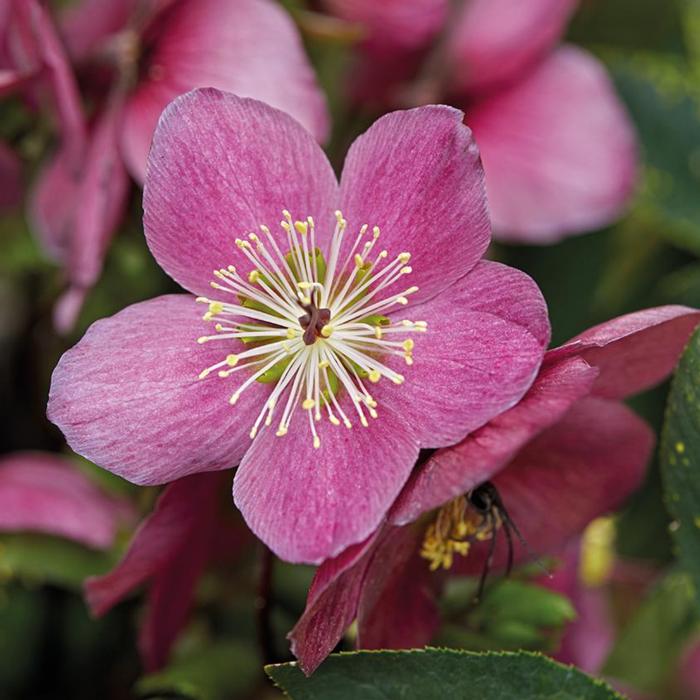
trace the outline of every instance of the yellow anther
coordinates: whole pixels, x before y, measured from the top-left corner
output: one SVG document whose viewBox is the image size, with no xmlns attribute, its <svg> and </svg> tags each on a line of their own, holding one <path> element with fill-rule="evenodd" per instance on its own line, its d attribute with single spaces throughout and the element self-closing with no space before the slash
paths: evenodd
<svg viewBox="0 0 700 700">
<path fill-rule="evenodd" d="M 340 421 L 336 416 L 331 414 L 330 416 L 329 414 L 329 420 L 334 426 L 338 426 L 340 425 Z"/>
<path fill-rule="evenodd" d="M 248 279 L 251 284 L 255 284 L 259 281 L 260 277 L 260 273 L 258 270 L 254 269 L 249 273 L 248 278 Z"/>
<path fill-rule="evenodd" d="M 211 303 L 209 299 L 205 297 L 201 297 L 201 296 L 195 299 L 196 302 L 201 303 L 207 303 L 207 304 Z"/>
<path fill-rule="evenodd" d="M 404 357 L 404 358 L 406 365 L 410 366 L 413 365 L 414 361 L 412 355 L 406 354 Z"/>
<path fill-rule="evenodd" d="M 281 437 L 285 436 L 287 434 L 288 430 L 285 426 L 280 425 L 280 426 L 276 432 L 276 436 Z"/>
<path fill-rule="evenodd" d="M 383 336 L 382 328 L 378 325 L 377 325 L 374 330 L 374 334 L 377 339 L 381 340 Z"/>
<path fill-rule="evenodd" d="M 321 334 L 324 338 L 328 338 L 332 335 L 333 331 L 333 328 L 329 325 L 325 325 L 321 330 Z"/>
<path fill-rule="evenodd" d="M 224 309 L 224 305 L 220 302 L 211 302 L 209 305 L 209 312 L 213 315 L 215 315 L 221 313 Z"/>
<path fill-rule="evenodd" d="M 203 379 L 210 374 L 211 370 L 212 372 L 211 368 L 208 368 L 199 373 L 198 377 L 199 379 Z"/>
<path fill-rule="evenodd" d="M 233 354 L 230 354 L 226 356 L 226 362 L 229 367 L 233 367 L 238 363 L 239 359 L 237 355 Z"/>
<path fill-rule="evenodd" d="M 254 233 L 252 232 L 248 234 L 248 236 L 249 240 L 253 241 L 255 243 L 259 243 L 260 241 L 259 237 Z"/>
<path fill-rule="evenodd" d="M 307 221 L 310 227 L 313 228 L 314 228 L 315 224 L 313 217 L 309 216 L 307 217 Z"/>
<path fill-rule="evenodd" d="M 257 426 L 256 428 L 254 425 L 249 434 L 250 438 L 253 439 L 256 437 L 257 431 Z"/>
<path fill-rule="evenodd" d="M 316 449 L 320 448 L 321 441 L 318 435 L 315 435 L 313 439 L 313 447 Z"/>
<path fill-rule="evenodd" d="M 295 329 L 291 327 L 287 329 L 286 333 L 286 337 L 289 339 L 293 339 L 297 337 L 297 333 Z"/>
<path fill-rule="evenodd" d="M 416 286 L 410 286 L 405 292 L 405 294 L 412 294 L 418 291 L 420 287 Z"/>
<path fill-rule="evenodd" d="M 206 336 L 202 336 L 197 339 L 197 343 L 200 344 L 206 343 L 210 338 Z"/>
<path fill-rule="evenodd" d="M 412 267 L 408 266 L 405 266 L 400 269 L 401 274 L 408 274 L 412 273 Z"/>
<path fill-rule="evenodd" d="M 373 383 L 378 383 L 381 377 L 381 373 L 378 370 L 374 369 L 369 372 L 369 380 Z"/>
<path fill-rule="evenodd" d="M 286 232 L 291 232 L 291 228 L 290 224 L 286 221 L 282 221 L 281 220 L 280 225 Z"/>
<path fill-rule="evenodd" d="M 286 220 L 287 219 L 291 219 L 291 214 L 287 209 L 283 209 L 282 213 Z"/>
<path fill-rule="evenodd" d="M 407 305 L 408 303 L 408 299 L 404 296 L 400 296 L 396 298 L 396 302 L 401 305 Z"/>
<path fill-rule="evenodd" d="M 373 235 L 374 239 L 378 239 L 380 235 L 380 229 L 379 227 L 375 225 L 373 228 Z"/>
<path fill-rule="evenodd" d="M 305 236 L 308 232 L 308 222 L 297 221 L 293 224 L 297 232 L 301 235 Z"/>
<path fill-rule="evenodd" d="M 387 257 L 388 256 L 388 252 L 387 250 L 383 250 L 379 253 L 378 257 L 379 259 L 383 259 Z"/>
<path fill-rule="evenodd" d="M 305 281 L 301 281 L 303 282 L 298 282 L 297 285 L 301 290 L 306 290 L 310 289 L 313 285 L 312 283 Z"/>
<path fill-rule="evenodd" d="M 364 263 L 364 261 L 361 255 L 355 253 L 354 260 L 355 265 L 358 269 L 363 267 Z"/>
<path fill-rule="evenodd" d="M 320 361 L 318 367 L 319 365 L 319 369 L 325 369 L 329 367 L 330 366 L 330 362 L 329 361 L 324 359 L 325 360 Z"/>
<path fill-rule="evenodd" d="M 393 377 L 392 376 L 392 380 L 396 385 L 400 385 L 404 383 L 405 379 L 406 378 L 402 375 L 397 375 Z"/>
<path fill-rule="evenodd" d="M 237 401 L 239 397 L 239 393 L 235 393 L 230 397 L 229 402 L 230 405 L 234 405 Z"/>
<path fill-rule="evenodd" d="M 398 260 L 403 264 L 404 264 L 408 263 L 411 257 L 411 254 L 407 252 L 403 252 L 398 255 Z"/>
<path fill-rule="evenodd" d="M 315 400 L 311 398 L 306 398 L 302 403 L 302 408 L 306 410 L 310 410 L 313 409 L 316 404 Z"/>
<path fill-rule="evenodd" d="M 413 340 L 414 339 L 409 338 L 409 339 L 404 340 L 402 344 L 403 348 L 406 352 L 411 352 L 413 349 L 415 344 Z"/>
<path fill-rule="evenodd" d="M 370 406 L 368 409 L 369 412 L 371 417 L 375 420 L 378 416 L 377 412 L 374 408 Z"/>
<path fill-rule="evenodd" d="M 369 423 L 363 413 L 361 416 L 360 414 L 360 421 L 364 428 L 369 426 Z"/>
<path fill-rule="evenodd" d="M 419 328 L 427 328 L 427 322 L 425 321 L 416 321 L 414 325 Z"/>
<path fill-rule="evenodd" d="M 214 327 L 217 332 L 224 330 L 224 326 L 220 323 L 216 323 Z"/>
<path fill-rule="evenodd" d="M 345 418 L 343 422 L 346 428 L 348 429 L 352 429 L 352 424 L 349 419 Z"/>
</svg>

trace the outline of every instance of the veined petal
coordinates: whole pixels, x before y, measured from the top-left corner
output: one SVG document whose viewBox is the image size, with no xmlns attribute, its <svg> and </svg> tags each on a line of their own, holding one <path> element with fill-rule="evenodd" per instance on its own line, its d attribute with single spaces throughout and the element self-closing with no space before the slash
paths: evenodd
<svg viewBox="0 0 700 700">
<path fill-rule="evenodd" d="M 304 50 L 297 30 L 288 14 L 274 2 L 267 0 L 184 0 L 169 10 L 160 24 L 144 78 L 129 101 L 123 135 L 124 156 L 134 177 L 144 180 L 148 152 L 159 115 L 172 99 L 195 88 L 211 87 L 260 100 L 293 116 L 320 141 L 327 136 L 329 121 L 325 100 Z"/>
<path fill-rule="evenodd" d="M 467 273 L 479 261 L 490 241 L 490 228 L 484 192 L 483 175 L 478 152 L 470 131 L 462 122 L 463 113 L 447 106 L 428 106 L 405 111 L 393 112 L 381 118 L 351 146 L 346 159 L 341 180 L 341 208 L 351 231 L 365 224 L 381 228 L 381 245 L 393 254 L 403 251 L 411 253 L 414 272 L 410 280 L 420 288 L 415 297 L 416 302 L 431 298 Z"/>
<path fill-rule="evenodd" d="M 336 557 L 325 561 L 318 569 L 311 584 L 304 612 L 288 636 L 291 642 L 291 649 L 305 674 L 310 675 L 333 650 L 355 617 L 362 589 L 362 583 L 377 542 L 382 535 L 383 529 L 379 528 L 365 541 L 350 547 Z"/>
<path fill-rule="evenodd" d="M 67 538 L 93 548 L 106 549 L 112 545 L 119 525 L 132 519 L 134 514 L 128 503 L 104 493 L 85 476 L 68 460 L 53 454 L 36 452 L 23 452 L 10 455 L 0 460 L 0 530 L 5 532 L 20 531 L 38 532 Z"/>
<path fill-rule="evenodd" d="M 393 507 L 389 517 L 390 521 L 401 524 L 416 520 L 422 513 L 432 510 L 492 478 L 534 437 L 561 419 L 574 403 L 589 394 L 598 371 L 579 358 L 569 358 L 542 368 L 534 384 L 520 402 L 508 411 L 497 417 L 455 446 L 440 450 L 414 472 Z"/>
<path fill-rule="evenodd" d="M 222 482 L 220 475 L 208 473 L 188 476 L 169 485 L 160 496 L 153 512 L 141 523 L 120 563 L 110 572 L 104 575 L 90 578 L 85 582 L 85 593 L 88 604 L 93 614 L 101 616 L 138 586 L 167 571 L 176 561 L 181 564 L 189 557 L 198 557 L 198 552 L 193 549 L 191 541 L 198 531 L 206 531 L 211 514 L 216 512 L 215 503 Z M 206 543 L 198 542 L 197 550 L 206 551 Z M 188 569 L 184 565 L 178 574 L 182 574 Z"/>
<path fill-rule="evenodd" d="M 205 334 L 209 327 L 201 319 L 201 307 L 188 295 L 169 295 L 131 306 L 116 315 L 93 324 L 79 343 L 65 354 L 54 371 L 49 398 L 48 415 L 62 430 L 72 448 L 103 467 L 139 484 L 164 483 L 192 473 L 224 469 L 236 465 L 250 443 L 250 424 L 268 395 L 269 387 L 256 382 L 248 389 L 245 399 L 232 408 L 227 399 L 243 379 L 240 372 L 223 382 L 214 377 L 198 379 L 200 372 L 222 360 L 221 348 L 215 343 L 197 344 L 197 338 Z M 232 339 L 230 347 L 234 352 L 242 343 Z"/>
<path fill-rule="evenodd" d="M 700 311 L 685 306 L 663 306 L 647 309 L 621 316 L 588 329 L 560 347 L 549 351 L 544 359 L 547 363 L 557 361 L 565 356 L 578 355 L 597 368 L 600 374 L 593 388 L 593 393 L 609 398 L 623 398 L 640 392 L 657 384 L 672 372 L 691 334 L 700 321 Z"/>
<path fill-rule="evenodd" d="M 648 424 L 620 402 L 589 397 L 580 401 L 556 424 L 529 443 L 510 464 L 492 479 L 510 515 L 532 550 L 541 555 L 558 552 L 571 537 L 581 532 L 591 520 L 620 507 L 624 501 L 640 484 L 654 445 L 654 435 Z M 481 572 L 488 543 L 476 543 L 467 557 L 454 560 L 459 572 Z M 503 537 L 500 532 L 495 561 L 496 568 L 504 565 L 507 556 Z M 515 542 L 515 562 L 528 559 L 532 556 Z"/>
<path fill-rule="evenodd" d="M 636 145 L 635 132 L 604 68 L 594 57 L 579 49 L 570 46 L 559 49 L 519 81 L 476 102 L 468 111 L 468 120 L 481 150 L 486 176 L 486 185 L 495 235 L 500 239 L 547 243 L 605 225 L 620 215 L 632 192 L 636 175 Z"/>
<path fill-rule="evenodd" d="M 394 357 L 391 363 L 405 376 L 405 383 L 399 388 L 389 382 L 380 382 L 373 393 L 380 406 L 386 405 L 400 416 L 423 447 L 443 447 L 457 442 L 518 401 L 534 381 L 549 338 L 549 328 L 545 303 L 535 283 L 524 274 L 497 263 L 482 263 L 438 296 L 407 311 L 413 320 L 426 320 L 427 331 L 413 335 L 412 366 L 398 368 L 404 361 Z M 519 303 L 510 305 L 516 297 Z"/>
<path fill-rule="evenodd" d="M 456 88 L 472 92 L 489 88 L 513 79 L 531 69 L 533 63 L 557 42 L 577 4 L 577 0 L 473 0 L 464 5 L 463 12 L 450 36 L 448 51 L 454 73 L 453 80 Z"/>
<path fill-rule="evenodd" d="M 315 450 L 304 425 L 280 438 L 270 428 L 258 435 L 242 461 L 234 480 L 234 500 L 253 532 L 281 558 L 294 563 L 318 563 L 341 552 L 347 547 L 363 540 L 375 530 L 408 477 L 418 455 L 418 446 L 401 418 L 387 408 L 365 428 L 358 423 L 351 429 L 332 425 L 325 419 L 316 425 L 321 445 Z M 352 403 L 344 395 L 341 404 L 348 415 L 353 415 Z M 301 422 L 306 417 L 296 417 Z"/>
<path fill-rule="evenodd" d="M 319 236 L 331 236 L 335 222 L 332 213 L 336 207 L 336 180 L 326 156 L 312 137 L 292 117 L 261 102 L 210 89 L 199 89 L 177 98 L 164 111 L 154 136 L 144 194 L 144 223 L 147 241 L 157 261 L 177 281 L 194 293 L 209 294 L 213 270 L 228 266 L 232 261 L 235 239 L 251 231 L 258 231 L 261 224 L 275 228 L 285 208 L 302 221 L 310 215 L 316 221 Z"/>
</svg>

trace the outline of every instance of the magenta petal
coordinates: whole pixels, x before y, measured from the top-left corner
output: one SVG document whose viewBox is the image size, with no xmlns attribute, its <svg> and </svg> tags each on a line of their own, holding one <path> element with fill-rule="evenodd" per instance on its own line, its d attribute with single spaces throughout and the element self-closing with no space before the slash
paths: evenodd
<svg viewBox="0 0 700 700">
<path fill-rule="evenodd" d="M 141 523 L 120 563 L 108 574 L 89 578 L 85 584 L 85 596 L 93 615 L 102 615 L 139 585 L 169 569 L 175 561 L 185 564 L 190 558 L 199 556 L 197 552 L 191 549 L 192 539 L 202 527 L 216 510 L 214 506 L 221 482 L 218 474 L 200 474 L 184 478 L 168 486 L 160 496 L 153 512 Z M 204 549 L 202 542 L 197 542 L 198 549 Z M 182 569 L 180 575 L 186 570 Z"/>
<path fill-rule="evenodd" d="M 410 427 L 422 447 L 443 447 L 457 442 L 498 414 L 508 409 L 520 399 L 534 381 L 549 338 L 549 328 L 545 303 L 535 283 L 523 273 L 496 263 L 481 263 L 438 296 L 423 304 L 407 309 L 409 318 L 427 321 L 427 332 L 414 334 L 413 365 L 406 368 L 401 357 L 390 363 L 407 378 L 400 388 L 388 381 L 380 382 L 372 392 L 380 407 L 385 406 L 400 415 Z"/>
<path fill-rule="evenodd" d="M 171 648 L 188 620 L 193 604 L 197 584 L 211 556 L 217 531 L 218 499 L 221 493 L 222 480 L 221 475 L 208 473 L 186 478 L 186 488 L 180 491 L 179 499 L 193 501 L 192 507 L 196 509 L 195 520 L 181 542 L 177 552 L 168 563 L 156 572 L 149 588 L 146 613 L 139 632 L 139 649 L 146 671 L 155 671 L 167 663 Z M 199 482 L 195 486 L 196 493 L 192 493 L 192 483 L 195 479 Z M 175 489 L 173 484 L 168 489 Z"/>
<path fill-rule="evenodd" d="M 112 545 L 119 525 L 134 516 L 127 502 L 106 495 L 67 460 L 52 454 L 27 452 L 13 454 L 0 460 L 0 531 L 31 531 L 64 537 L 94 548 L 107 549 Z"/>
<path fill-rule="evenodd" d="M 169 295 L 130 306 L 112 317 L 94 323 L 79 343 L 63 355 L 53 374 L 48 407 L 48 417 L 60 427 L 73 449 L 103 467 L 139 484 L 164 483 L 195 472 L 219 470 L 234 466 L 250 444 L 249 430 L 269 391 L 269 386 L 254 382 L 236 408 L 229 405 L 228 398 L 242 380 L 239 372 L 222 382 L 215 374 L 198 381 L 200 371 L 223 360 L 226 352 L 216 343 L 199 345 L 196 338 L 209 332 L 211 325 L 201 320 L 202 307 L 188 295 Z M 237 350 L 234 342 L 229 352 Z"/>
<path fill-rule="evenodd" d="M 126 27 L 138 0 L 81 0 L 70 5 L 65 9 L 60 18 L 60 32 L 63 39 L 73 60 L 81 61 L 87 58 L 92 52 L 97 50 L 115 34 Z"/>
<path fill-rule="evenodd" d="M 700 638 L 696 635 L 684 651 L 681 657 L 681 661 L 678 675 L 682 689 L 685 695 L 681 696 L 686 700 L 697 700 L 700 696 Z"/>
<path fill-rule="evenodd" d="M 277 438 L 272 427 L 259 434 L 243 459 L 235 477 L 233 491 L 235 502 L 252 531 L 281 558 L 291 562 L 318 563 L 341 552 L 347 547 L 364 539 L 375 530 L 408 477 L 418 455 L 418 447 L 403 419 L 386 409 L 364 429 L 358 422 L 350 429 L 323 421 L 316 424 L 321 442 L 319 449 L 314 448 L 305 416 L 297 415 L 287 436 Z M 352 405 L 345 395 L 344 410 L 352 416 Z"/>
<path fill-rule="evenodd" d="M 211 87 L 260 100 L 293 116 L 320 141 L 327 136 L 329 121 L 325 101 L 302 45 L 297 29 L 288 14 L 274 2 L 267 0 L 183 0 L 170 11 L 159 28 L 154 51 L 149 60 L 146 76 L 137 89 L 129 104 L 124 131 L 125 157 L 134 176 L 143 181 L 148 151 L 159 116 L 168 103 L 178 95 L 199 87 Z"/>
<path fill-rule="evenodd" d="M 346 159 L 341 180 L 341 209 L 348 222 L 349 231 L 355 232 L 364 224 L 381 228 L 380 244 L 393 256 L 405 251 L 411 253 L 411 282 L 421 289 L 413 298 L 420 300 L 429 299 L 464 275 L 478 262 L 489 243 L 490 229 L 484 192 L 483 175 L 478 152 L 469 129 L 462 124 L 462 112 L 446 106 L 429 106 L 405 111 L 393 112 L 379 119 L 351 146 Z M 346 247 L 350 244 L 352 236 L 347 236 Z"/>
<path fill-rule="evenodd" d="M 672 372 L 691 334 L 700 321 L 700 311 L 684 306 L 662 306 L 631 313 L 608 321 L 589 329 L 562 346 L 547 353 L 546 362 L 574 353 L 599 369 L 600 374 L 593 388 L 594 393 L 609 398 L 621 398 L 638 393 L 660 382 Z"/>
<path fill-rule="evenodd" d="M 335 15 L 351 22 L 361 24 L 368 34 L 368 40 L 374 45 L 392 49 L 411 49 L 422 48 L 440 29 L 446 18 L 449 7 L 449 0 L 389 0 L 378 2 L 374 0 L 323 0 L 323 4 Z"/>
<path fill-rule="evenodd" d="M 398 524 L 410 522 L 417 519 L 422 513 L 433 509 L 491 478 L 532 438 L 559 420 L 574 403 L 588 394 L 597 374 L 596 370 L 579 358 L 571 358 L 543 368 L 535 382 L 523 399 L 510 410 L 497 417 L 456 446 L 440 450 L 424 465 L 413 473 L 391 511 L 390 520 Z"/>
<path fill-rule="evenodd" d="M 109 243 L 123 213 L 128 191 L 128 178 L 117 151 L 116 130 L 122 111 L 117 104 L 108 108 L 95 124 L 84 160 L 79 167 L 71 166 L 71 153 L 63 147 L 44 168 L 35 185 L 30 206 L 33 228 L 46 250 L 65 267 L 71 290 L 57 313 L 58 329 L 63 332 L 71 329 L 87 291 L 98 280 Z"/>
<path fill-rule="evenodd" d="M 621 506 L 624 501 L 640 484 L 654 445 L 654 433 L 642 419 L 620 402 L 588 397 L 580 401 L 555 425 L 537 437 L 505 468 L 492 479 L 511 517 L 532 549 L 540 555 L 559 552 L 571 537 L 581 532 L 590 521 Z M 461 569 L 472 572 L 481 571 L 487 543 L 480 543 L 466 559 L 456 562 Z M 495 559 L 497 565 L 504 565 L 506 550 L 503 539 L 500 535 Z M 516 561 L 532 557 L 516 542 Z"/>
<path fill-rule="evenodd" d="M 311 136 L 291 117 L 260 102 L 209 89 L 193 91 L 173 101 L 163 114 L 154 137 L 144 195 L 144 222 L 148 244 L 160 265 L 183 286 L 196 293 L 209 294 L 212 271 L 238 261 L 233 241 L 264 224 L 276 230 L 285 207 L 297 218 L 314 217 L 319 235 L 330 236 L 337 193 L 336 179 L 326 156 Z"/>
<path fill-rule="evenodd" d="M 310 588 L 304 612 L 295 626 L 288 635 L 291 642 L 291 651 L 297 658 L 304 673 L 310 675 L 333 650 L 357 614 L 357 609 L 364 576 L 371 559 L 375 544 L 382 531 L 378 530 L 364 542 L 351 546 L 335 558 L 327 560 L 318 568 Z"/>
<path fill-rule="evenodd" d="M 358 628 L 357 647 L 364 649 L 395 649 L 421 647 L 429 643 L 439 626 L 440 619 L 435 597 L 439 579 L 429 568 L 419 554 L 423 534 L 417 527 L 389 528 L 375 550 L 363 581 L 362 592 L 358 608 Z"/>
<path fill-rule="evenodd" d="M 544 243 L 602 226 L 619 216 L 631 194 L 636 174 L 636 143 L 633 127 L 602 65 L 590 55 L 574 47 L 562 47 L 522 80 L 476 103 L 469 111 L 468 120 L 482 153 L 489 203 L 495 235 L 502 239 Z"/>
<path fill-rule="evenodd" d="M 557 42 L 577 4 L 576 0 L 469 0 L 450 37 L 448 49 L 454 72 L 453 80 L 456 87 L 474 92 L 514 78 L 531 68 L 532 64 Z"/>
</svg>

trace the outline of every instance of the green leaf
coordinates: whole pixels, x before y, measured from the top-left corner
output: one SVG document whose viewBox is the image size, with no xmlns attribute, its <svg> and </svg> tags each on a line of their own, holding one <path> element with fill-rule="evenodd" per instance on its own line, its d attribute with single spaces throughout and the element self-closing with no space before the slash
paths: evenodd
<svg viewBox="0 0 700 700">
<path fill-rule="evenodd" d="M 694 625 L 692 586 L 685 575 L 674 574 L 669 576 L 654 590 L 620 634 L 603 670 L 604 674 L 627 682 L 642 691 L 652 692 L 659 697 L 669 697 L 665 692 L 676 671 L 678 654 Z"/>
<path fill-rule="evenodd" d="M 137 692 L 141 697 L 180 696 L 194 700 L 226 700 L 243 695 L 249 695 L 260 676 L 259 661 L 251 645 L 230 641 L 220 641 L 175 660 L 163 670 L 146 676 L 139 680 L 136 687 Z"/>
<path fill-rule="evenodd" d="M 16 534 L 3 534 L 0 538 L 0 576 L 42 583 L 49 583 L 76 589 L 80 588 L 86 577 L 107 572 L 116 562 L 112 554 L 89 549 L 78 544 L 61 538 L 31 533 L 20 533 Z"/>
<path fill-rule="evenodd" d="M 690 575 L 695 587 L 696 605 L 700 611 L 700 473 L 697 469 L 700 465 L 700 330 L 696 330 L 682 357 L 674 378 L 668 400 L 665 423 L 660 448 L 660 458 L 667 506 L 674 520 L 673 537 L 680 566 Z"/>
<path fill-rule="evenodd" d="M 409 699 L 440 700 L 447 698 L 460 698 L 464 700 L 548 700 L 605 700 L 622 697 L 600 681 L 594 680 L 577 670 L 554 662 L 540 655 L 526 652 L 481 654 L 457 650 L 428 648 L 424 650 L 359 652 L 331 655 L 310 678 L 306 678 L 295 663 L 265 666 L 265 672 L 294 700 L 350 700 L 356 698 L 367 700 Z"/>
</svg>

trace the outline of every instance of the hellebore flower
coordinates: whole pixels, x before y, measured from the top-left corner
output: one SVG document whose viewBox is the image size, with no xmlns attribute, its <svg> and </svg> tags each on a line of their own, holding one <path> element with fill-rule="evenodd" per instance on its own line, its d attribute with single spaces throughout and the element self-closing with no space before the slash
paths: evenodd
<svg viewBox="0 0 700 700">
<path fill-rule="evenodd" d="M 90 578 L 85 582 L 85 595 L 91 611 L 96 616 L 102 615 L 142 584 L 148 584 L 147 611 L 141 623 L 139 648 L 146 670 L 154 670 L 166 664 L 172 645 L 186 622 L 193 604 L 196 585 L 206 566 L 216 560 L 230 560 L 238 557 L 247 543 L 251 541 L 242 525 L 233 521 L 223 508 L 222 491 L 228 488 L 227 474 L 222 473 L 208 473 L 188 476 L 167 486 L 160 496 L 153 512 L 141 523 L 120 563 L 110 573 Z"/>
<path fill-rule="evenodd" d="M 57 306 L 55 320 L 60 331 L 70 330 L 87 293 L 99 277 L 109 242 L 125 210 L 130 174 L 139 182 L 143 182 L 148 150 L 160 113 L 173 98 L 196 87 L 212 86 L 263 100 L 293 115 L 321 141 L 328 132 L 328 117 L 325 102 L 292 21 L 284 10 L 270 0 L 182 0 L 155 4 L 139 0 L 85 0 L 65 10 L 60 25 L 68 56 L 58 42 L 53 58 L 73 80 L 69 60 L 75 62 L 84 96 L 96 105 L 87 128 L 78 97 L 71 101 L 80 123 L 69 131 L 73 135 L 82 130 L 83 144 L 77 159 L 73 142 L 63 137 L 55 155 L 48 161 L 36 183 L 30 207 L 33 226 L 46 249 L 66 270 L 70 288 Z M 45 35 L 33 30 L 36 41 L 43 41 Z"/>
<path fill-rule="evenodd" d="M 62 537 L 95 549 L 109 549 L 113 543 L 119 527 L 129 523 L 133 518 L 133 510 L 127 501 L 104 493 L 66 459 L 49 453 L 33 452 L 19 452 L 0 459 L 0 532 L 35 532 Z"/>
<path fill-rule="evenodd" d="M 206 89 L 177 98 L 165 112 L 154 137 L 144 195 L 144 220 L 147 242 L 161 267 L 208 307 L 203 319 L 193 296 L 166 296 L 133 306 L 92 326 L 83 339 L 63 356 L 53 375 L 48 413 L 76 450 L 134 483 L 164 483 L 195 472 L 224 469 L 240 463 L 234 482 L 234 499 L 252 530 L 280 557 L 294 562 L 318 562 L 367 537 L 378 525 L 411 472 L 420 448 L 451 445 L 518 401 L 534 380 L 550 335 L 544 299 L 530 277 L 503 265 L 480 260 L 490 240 L 479 155 L 459 111 L 439 105 L 386 115 L 352 144 L 339 186 L 321 147 L 293 118 L 260 102 Z"/>
<path fill-rule="evenodd" d="M 360 100 L 393 96 L 393 102 L 430 103 L 444 95 L 447 101 L 464 110 L 482 154 L 494 235 L 499 239 L 545 244 L 608 224 L 620 215 L 632 192 L 636 174 L 636 141 L 633 128 L 602 65 L 592 55 L 571 45 L 555 48 L 577 3 L 571 0 L 470 0 L 452 17 L 447 0 L 423 0 L 410 15 L 414 29 L 407 29 L 408 15 L 400 2 L 375 3 L 364 0 L 326 0 L 330 11 L 364 26 L 368 35 L 361 47 L 361 63 L 356 73 Z"/>
<path fill-rule="evenodd" d="M 511 519 L 531 547 L 540 554 L 557 553 L 593 519 L 618 507 L 640 482 L 654 443 L 652 430 L 620 400 L 654 385 L 671 371 L 700 316 L 700 312 L 683 307 L 661 307 L 624 316 L 592 328 L 561 347 L 548 351 L 537 380 L 519 403 L 454 446 L 436 451 L 412 476 L 388 514 L 387 521 L 364 542 L 355 545 L 319 568 L 309 591 L 306 610 L 290 634 L 292 649 L 306 673 L 311 673 L 333 649 L 353 619 L 358 618 L 358 647 L 368 648 L 421 646 L 428 643 L 440 624 L 434 597 L 448 569 L 460 574 L 481 572 L 495 542 L 494 567 L 508 567 L 510 555 L 500 531 L 504 519 L 492 519 L 464 496 L 487 481 L 495 486 Z M 515 563 L 532 555 L 515 541 Z M 437 515 L 425 515 L 438 508 Z"/>
</svg>

